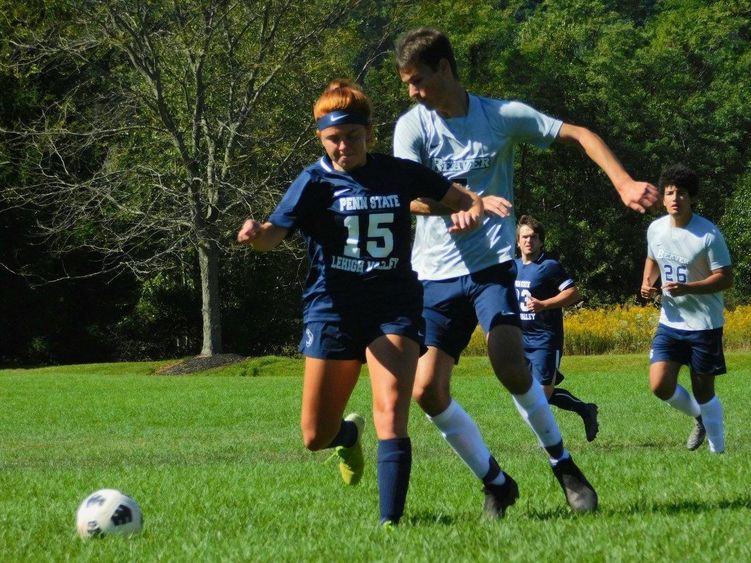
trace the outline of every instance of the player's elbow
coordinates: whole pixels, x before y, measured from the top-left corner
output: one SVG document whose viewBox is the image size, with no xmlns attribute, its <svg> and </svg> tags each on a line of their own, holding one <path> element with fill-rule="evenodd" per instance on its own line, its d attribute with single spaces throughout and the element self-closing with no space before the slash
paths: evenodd
<svg viewBox="0 0 751 563">
<path fill-rule="evenodd" d="M 719 290 L 722 291 L 732 288 L 734 284 L 734 276 L 732 268 L 724 268 L 719 271 L 720 275 L 719 284 Z"/>
</svg>

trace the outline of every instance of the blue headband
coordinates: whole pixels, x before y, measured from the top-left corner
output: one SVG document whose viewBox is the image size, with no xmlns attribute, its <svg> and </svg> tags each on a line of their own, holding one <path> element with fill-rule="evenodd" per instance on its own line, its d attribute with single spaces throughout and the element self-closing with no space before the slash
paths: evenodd
<svg viewBox="0 0 751 563">
<path fill-rule="evenodd" d="M 352 112 L 344 110 L 338 110 L 326 114 L 317 120 L 317 129 L 320 131 L 332 126 L 346 124 L 357 124 L 366 126 L 369 125 L 369 120 L 367 116 L 361 113 Z"/>
</svg>

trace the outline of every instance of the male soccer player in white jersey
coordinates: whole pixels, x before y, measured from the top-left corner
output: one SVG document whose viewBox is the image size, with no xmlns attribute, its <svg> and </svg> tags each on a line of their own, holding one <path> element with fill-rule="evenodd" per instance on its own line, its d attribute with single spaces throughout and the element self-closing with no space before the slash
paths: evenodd
<svg viewBox="0 0 751 563">
<path fill-rule="evenodd" d="M 427 215 L 438 211 L 435 202 L 425 199 L 413 202 L 412 211 L 418 215 L 413 264 L 424 287 L 424 312 L 428 352 L 419 359 L 413 396 L 452 447 L 484 485 L 486 516 L 499 518 L 518 496 L 517 485 L 500 467 L 487 448 L 474 421 L 450 395 L 450 375 L 479 320 L 487 338 L 489 357 L 497 378 L 509 390 L 520 413 L 549 455 L 551 465 L 573 511 L 594 511 L 597 506 L 597 495 L 564 448 L 562 439 L 541 386 L 531 378 L 523 353 L 514 283 L 515 219 L 512 212 L 513 191 L 512 178 L 514 145 L 528 141 L 543 148 L 556 140 L 578 143 L 611 180 L 625 204 L 641 213 L 656 202 L 656 187 L 632 179 L 602 140 L 588 129 L 567 124 L 547 116 L 522 103 L 483 98 L 467 93 L 460 82 L 449 38 L 435 29 L 420 28 L 401 35 L 396 43 L 396 63 L 401 78 L 417 105 L 397 120 L 394 141 L 394 155 L 423 163 L 482 196 L 486 214 L 480 228 L 452 239 L 442 235 L 446 225 L 441 217 Z"/>
<path fill-rule="evenodd" d="M 647 232 L 648 250 L 640 293 L 645 298 L 654 298 L 660 291 L 654 287 L 657 278 L 661 279 L 661 307 L 660 319 L 650 353 L 650 386 L 653 393 L 674 408 L 696 419 L 694 428 L 687 441 L 687 448 L 694 451 L 708 438 L 710 452 L 724 453 L 724 427 L 722 406 L 715 392 L 715 376 L 726 373 L 722 336 L 724 320 L 722 291 L 733 286 L 733 276 L 729 251 L 722 235 L 714 224 L 693 212 L 692 204 L 698 194 L 698 178 L 694 171 L 678 163 L 663 170 L 659 184 L 667 214 L 651 223 Z M 693 396 L 677 382 L 681 365 L 689 365 Z"/>
<path fill-rule="evenodd" d="M 576 304 L 581 300 L 577 287 L 560 262 L 544 253 L 545 230 L 544 225 L 532 216 L 522 215 L 517 226 L 517 242 L 521 256 L 515 260 L 517 271 L 515 286 L 519 303 L 524 352 L 531 374 L 542 386 L 549 403 L 560 409 L 575 412 L 583 419 L 587 441 L 594 441 L 600 427 L 597 420 L 598 408 L 594 403 L 586 403 L 567 390 L 557 386 L 565 378 L 559 370 L 564 341 L 563 308 Z"/>
</svg>

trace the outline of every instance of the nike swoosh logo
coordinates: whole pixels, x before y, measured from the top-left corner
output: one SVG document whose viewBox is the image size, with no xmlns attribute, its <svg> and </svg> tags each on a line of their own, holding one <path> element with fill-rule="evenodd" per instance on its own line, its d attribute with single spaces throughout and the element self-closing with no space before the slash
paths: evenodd
<svg viewBox="0 0 751 563">
<path fill-rule="evenodd" d="M 331 122 L 336 122 L 348 116 L 346 115 L 341 115 L 337 116 L 332 116 L 330 119 Z"/>
<path fill-rule="evenodd" d="M 340 189 L 333 192 L 333 196 L 336 197 L 337 197 L 349 191 L 348 187 L 344 189 Z"/>
</svg>

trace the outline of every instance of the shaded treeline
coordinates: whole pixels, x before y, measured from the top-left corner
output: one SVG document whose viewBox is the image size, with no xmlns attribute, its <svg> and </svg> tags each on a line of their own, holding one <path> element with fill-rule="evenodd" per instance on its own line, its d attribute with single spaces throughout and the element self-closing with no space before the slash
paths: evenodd
<svg viewBox="0 0 751 563">
<path fill-rule="evenodd" d="M 604 138 L 634 177 L 656 182 L 662 165 L 682 160 L 701 173 L 702 189 L 697 211 L 721 225 L 734 256 L 737 284 L 728 299 L 746 303 L 751 293 L 751 262 L 745 251 L 751 241 L 751 87 L 751 1 L 563 1 L 393 1 L 273 0 L 248 2 L 80 1 L 0 2 L 0 363 L 64 363 L 234 352 L 248 355 L 294 351 L 299 334 L 300 292 L 306 268 L 299 237 L 292 237 L 283 249 L 263 256 L 233 246 L 235 231 L 247 214 L 263 219 L 301 168 L 321 154 L 312 129 L 311 104 L 331 77 L 347 76 L 359 79 L 375 102 L 379 151 L 389 152 L 394 119 L 410 105 L 394 69 L 390 49 L 398 32 L 423 24 L 443 28 L 454 41 L 463 82 L 476 94 L 523 100 L 556 117 L 591 128 Z M 623 209 L 605 177 L 581 154 L 563 145 L 546 152 L 525 146 L 516 153 L 516 213 L 532 213 L 549 225 L 548 244 L 573 274 L 590 305 L 635 303 L 645 251 L 645 228 L 651 219 Z"/>
</svg>

